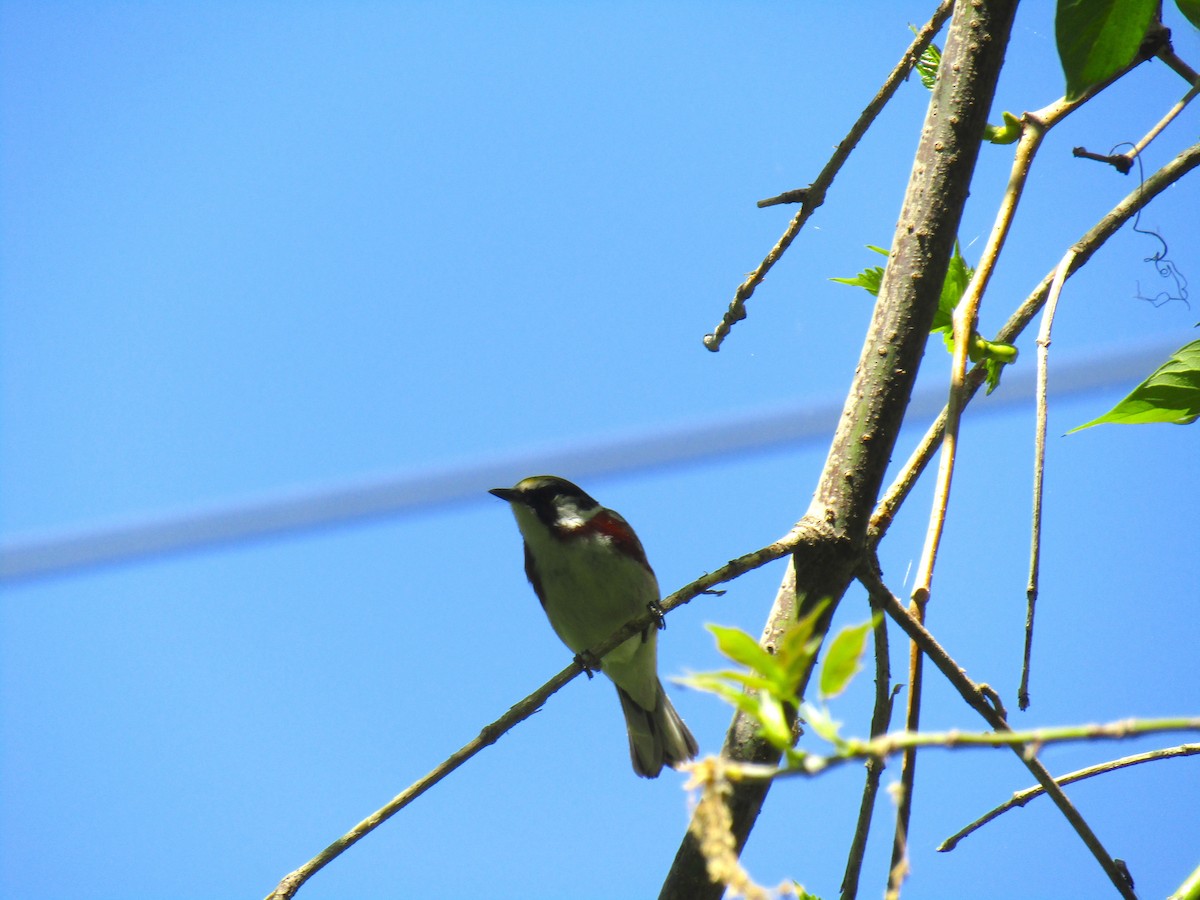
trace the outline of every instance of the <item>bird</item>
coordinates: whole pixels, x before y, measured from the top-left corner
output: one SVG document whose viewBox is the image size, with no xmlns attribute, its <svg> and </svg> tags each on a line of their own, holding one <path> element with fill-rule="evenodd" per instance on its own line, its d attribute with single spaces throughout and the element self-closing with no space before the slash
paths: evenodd
<svg viewBox="0 0 1200 900">
<path fill-rule="evenodd" d="M 591 649 L 648 609 L 656 609 L 660 596 L 658 584 L 638 536 L 620 514 L 603 506 L 575 484 L 557 476 L 541 475 L 524 478 L 511 488 L 494 488 L 488 492 L 509 503 L 524 541 L 525 572 L 556 634 L 586 665 Z M 667 696 L 657 673 L 657 629 L 650 628 L 620 644 L 599 662 L 600 669 L 615 684 L 625 719 L 633 768 L 640 777 L 656 778 L 665 765 L 674 768 L 696 756 L 699 746 Z"/>
</svg>

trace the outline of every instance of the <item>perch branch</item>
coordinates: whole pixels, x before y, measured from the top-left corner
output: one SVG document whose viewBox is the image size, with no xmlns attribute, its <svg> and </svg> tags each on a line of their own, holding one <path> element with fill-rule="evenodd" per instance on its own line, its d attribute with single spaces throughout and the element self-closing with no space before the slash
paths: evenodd
<svg viewBox="0 0 1200 900">
<path fill-rule="evenodd" d="M 486 747 L 496 742 L 501 736 L 541 708 L 549 698 L 583 671 L 582 662 L 576 661 L 513 706 L 503 715 L 482 729 L 480 734 L 382 807 L 361 821 L 306 863 L 283 878 L 266 900 L 290 900 L 304 883 L 322 868 Z M 594 656 L 601 658 L 631 637 L 655 626 L 660 616 L 682 605 L 716 585 L 732 579 L 792 552 L 812 536 L 804 527 L 797 526 L 782 538 L 760 549 L 737 558 L 674 592 L 662 601 L 658 612 L 649 612 L 629 622 L 592 650 Z"/>
</svg>

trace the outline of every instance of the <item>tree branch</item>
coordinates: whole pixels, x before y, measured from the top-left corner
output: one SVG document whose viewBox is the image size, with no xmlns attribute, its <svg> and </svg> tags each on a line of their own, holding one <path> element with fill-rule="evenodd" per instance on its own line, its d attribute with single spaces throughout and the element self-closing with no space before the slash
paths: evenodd
<svg viewBox="0 0 1200 900">
<path fill-rule="evenodd" d="M 826 192 L 858 143 L 903 81 L 907 78 L 916 62 L 950 15 L 954 0 L 943 0 L 929 21 L 916 35 L 913 42 L 888 76 L 875 96 L 865 108 L 846 136 L 837 146 L 834 153 L 808 188 L 790 191 L 758 203 L 759 208 L 780 203 L 799 202 L 803 205 L 793 218 L 776 244 L 760 264 L 735 291 L 735 295 L 721 321 L 712 333 L 705 335 L 703 342 L 707 349 L 716 353 L 734 324 L 746 317 L 745 303 L 794 240 L 805 223 L 824 202 Z"/>
<path fill-rule="evenodd" d="M 793 555 L 794 591 L 785 582 L 768 619 L 763 635 L 781 634 L 789 622 L 830 600 L 817 628 L 826 633 L 834 610 L 862 560 L 872 508 L 876 502 L 928 338 L 1005 51 L 1015 7 L 1013 0 L 999 0 L 985 4 L 957 4 L 941 65 L 954 77 L 941 77 L 935 85 L 873 317 L 848 398 L 814 497 L 803 521 L 811 524 L 816 541 Z M 718 900 L 722 889 L 708 880 L 704 859 L 690 833 L 683 840 L 659 897 Z M 734 835 L 739 851 L 748 837 L 770 785 L 735 784 L 729 800 Z M 726 754 L 737 760 L 777 762 L 778 752 L 752 734 L 755 728 L 741 715 L 735 715 L 726 740 Z"/>
<path fill-rule="evenodd" d="M 865 567 L 858 577 L 885 610 L 921 649 L 959 692 L 963 699 L 997 731 L 1011 731 L 1003 711 L 995 705 L 994 695 L 972 681 L 924 627 L 912 617 L 871 568 Z M 1126 871 L 1116 863 L 1064 792 L 1030 749 L 1023 744 L 1014 744 L 1012 749 L 1047 792 L 1092 853 L 1119 892 L 1129 900 L 1136 900 Z"/>
<path fill-rule="evenodd" d="M 750 764 L 726 766 L 729 777 L 751 779 L 778 779 L 814 776 L 855 761 L 885 758 L 899 754 L 912 747 L 934 747 L 951 750 L 989 748 L 1023 749 L 1051 744 L 1125 740 L 1130 738 L 1185 731 L 1200 731 L 1200 717 L 1173 717 L 1149 719 L 1121 719 L 1113 722 L 1045 727 L 1016 731 L 1005 729 L 989 732 L 966 732 L 955 730 L 936 732 L 896 732 L 865 740 L 847 739 L 834 755 L 807 753 L 797 764 L 782 768 Z M 1156 751 L 1103 764 L 1055 780 L 1058 785 L 1155 759 L 1192 755 L 1200 751 L 1200 745 L 1186 744 L 1163 751 Z M 1007 806 L 1021 805 L 1033 796 L 1046 792 L 1042 786 L 1019 792 Z"/>
<path fill-rule="evenodd" d="M 1173 159 L 1151 175 L 1105 215 L 1072 246 L 1076 254 L 1068 272 L 1068 276 L 1079 270 L 1121 227 L 1160 194 L 1200 164 L 1200 141 L 1183 150 Z M 940 445 L 947 414 L 945 408 L 936 421 L 932 424 L 876 507 L 871 519 L 869 543 L 873 548 L 881 541 L 895 516 Z M 1057 268 L 1048 273 L 1011 316 L 993 339 L 998 342 L 1012 343 L 1022 333 L 1046 302 Z M 973 397 L 983 383 L 985 376 L 984 368 L 979 364 L 968 373 L 963 402 Z"/>
<path fill-rule="evenodd" d="M 842 900 L 853 900 L 856 896 L 875 802 L 885 762 L 878 758 L 867 758 L 865 784 L 858 817 L 840 890 Z M 894 695 L 891 684 L 889 645 L 886 618 L 882 616 L 883 610 L 874 596 L 868 594 L 872 614 L 880 613 L 874 632 L 876 670 L 875 675 L 875 698 L 870 731 L 872 739 L 886 734 L 890 727 Z"/>
<path fill-rule="evenodd" d="M 1069 250 L 1058 265 L 1043 312 L 1042 324 L 1037 338 L 1038 358 L 1034 446 L 1035 458 L 1033 486 L 1030 563 L 1026 594 L 1027 608 L 1022 674 L 1018 694 L 1018 706 L 1023 712 L 1030 705 L 1029 686 L 1035 611 L 1039 588 L 1041 548 L 1041 530 L 1043 514 L 1043 486 L 1047 413 L 1048 355 L 1057 303 L 1075 254 L 1075 250 Z"/>
<path fill-rule="evenodd" d="M 1056 783 L 1062 786 L 1092 777 L 1135 765 L 1167 759 L 1200 754 L 1200 744 L 1194 743 L 1142 753 L 1095 765 L 1055 778 Z M 1045 793 L 1045 789 L 1039 784 L 1014 793 L 1009 800 L 990 811 L 947 839 L 937 848 L 938 852 L 948 852 L 954 849 L 960 841 L 999 816 L 1011 809 L 1025 806 L 1031 800 Z"/>
<path fill-rule="evenodd" d="M 283 878 L 266 900 L 290 900 L 304 883 L 326 865 L 478 753 L 498 740 L 501 736 L 540 709 L 551 696 L 584 671 L 578 659 L 513 706 L 503 715 L 482 729 L 480 734 L 382 807 L 361 821 L 306 863 Z M 778 541 L 739 557 L 679 589 L 661 601 L 658 612 L 650 611 L 625 625 L 590 651 L 595 657 L 602 658 L 629 638 L 657 625 L 660 616 L 682 605 L 716 585 L 730 580 L 791 553 L 813 537 L 810 530 L 798 525 Z"/>
</svg>

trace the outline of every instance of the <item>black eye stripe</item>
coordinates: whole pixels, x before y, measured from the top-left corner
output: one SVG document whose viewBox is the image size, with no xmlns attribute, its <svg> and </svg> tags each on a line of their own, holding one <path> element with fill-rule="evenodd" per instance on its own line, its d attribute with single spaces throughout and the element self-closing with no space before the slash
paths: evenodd
<svg viewBox="0 0 1200 900">
<path fill-rule="evenodd" d="M 585 512 L 595 509 L 599 505 L 592 497 L 581 491 L 565 491 L 560 484 L 547 484 L 533 488 L 526 493 L 525 502 L 535 512 L 539 519 L 548 525 L 554 525 L 558 518 L 559 502 L 565 501 L 575 506 L 578 511 Z"/>
</svg>

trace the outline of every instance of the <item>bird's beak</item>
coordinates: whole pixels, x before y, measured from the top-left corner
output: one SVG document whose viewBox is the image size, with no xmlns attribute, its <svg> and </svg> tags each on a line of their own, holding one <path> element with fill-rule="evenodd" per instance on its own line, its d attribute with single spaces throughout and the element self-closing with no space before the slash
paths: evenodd
<svg viewBox="0 0 1200 900">
<path fill-rule="evenodd" d="M 521 492 L 513 488 L 493 488 L 487 492 L 509 503 L 519 502 L 521 499 Z"/>
</svg>

